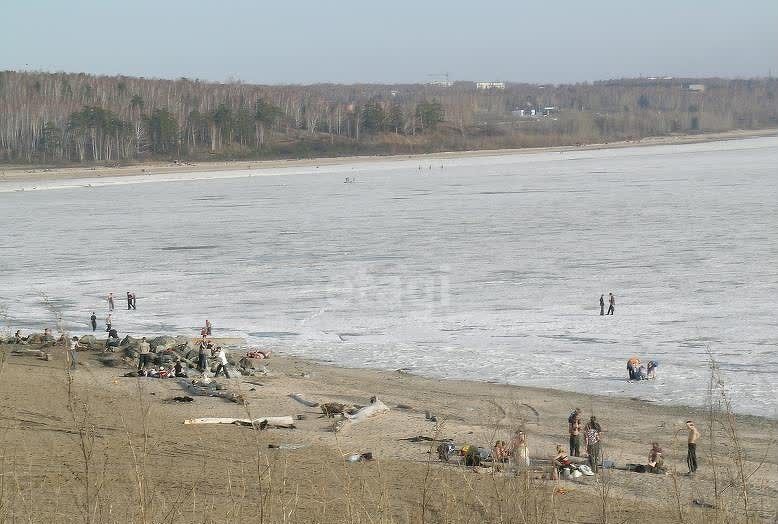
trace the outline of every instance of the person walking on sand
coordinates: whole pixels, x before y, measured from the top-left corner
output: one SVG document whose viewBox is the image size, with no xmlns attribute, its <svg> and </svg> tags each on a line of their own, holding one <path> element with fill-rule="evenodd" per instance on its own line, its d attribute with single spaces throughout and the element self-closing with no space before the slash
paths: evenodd
<svg viewBox="0 0 778 524">
<path fill-rule="evenodd" d="M 609 307 L 607 313 L 607 315 L 612 315 L 614 314 L 615 304 L 615 297 L 613 293 L 609 293 L 609 297 L 608 301 L 609 303 Z"/>
<path fill-rule="evenodd" d="M 578 408 L 571 414 L 572 420 L 568 419 L 569 434 L 570 456 L 579 457 L 581 456 L 581 443 L 582 437 L 581 433 L 582 427 L 580 416 L 581 412 L 580 408 Z"/>
<path fill-rule="evenodd" d="M 688 430 L 687 448 L 687 465 L 689 469 L 689 475 L 693 475 L 697 471 L 698 467 L 696 452 L 697 443 L 700 437 L 700 433 L 697 429 L 693 421 L 687 419 L 686 426 Z"/>
<path fill-rule="evenodd" d="M 221 346 L 217 347 L 217 352 L 216 357 L 218 364 L 215 373 L 217 377 L 222 369 L 226 378 L 229 379 L 230 377 L 227 367 L 228 363 L 225 350 Z"/>
<path fill-rule="evenodd" d="M 114 303 L 113 294 L 111 293 L 109 293 L 107 297 L 108 305 L 109 307 L 109 311 L 113 311 L 114 309 Z"/>
<path fill-rule="evenodd" d="M 600 434 L 602 429 L 595 416 L 591 416 L 589 423 L 588 422 L 584 429 L 584 434 L 587 448 L 587 452 L 589 459 L 589 463 L 591 470 L 595 473 L 597 473 L 600 460 Z"/>
<path fill-rule="evenodd" d="M 112 324 L 112 315 L 109 313 L 106 318 L 105 320 L 106 328 L 106 332 L 108 332 L 111 330 Z"/>
<path fill-rule="evenodd" d="M 604 305 L 605 307 L 604 295 L 601 294 L 601 296 L 599 300 L 600 308 L 600 315 L 604 317 L 605 311 Z"/>
<path fill-rule="evenodd" d="M 150 359 L 150 350 L 151 352 L 150 344 L 147 342 L 145 337 L 143 337 L 139 345 L 139 356 L 138 371 L 140 372 L 149 363 Z"/>
<path fill-rule="evenodd" d="M 97 323 L 97 318 L 95 312 L 92 312 L 90 319 L 92 330 L 94 332 L 96 331 Z"/>
</svg>

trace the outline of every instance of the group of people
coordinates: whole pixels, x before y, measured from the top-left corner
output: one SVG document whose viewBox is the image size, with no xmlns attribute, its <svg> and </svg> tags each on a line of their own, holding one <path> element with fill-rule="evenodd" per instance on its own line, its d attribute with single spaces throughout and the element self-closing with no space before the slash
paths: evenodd
<svg viewBox="0 0 778 524">
<path fill-rule="evenodd" d="M 612 292 L 609 293 L 608 302 L 609 306 L 606 314 L 605 311 L 605 299 L 604 294 L 600 297 L 599 301 L 600 309 L 600 316 L 609 315 L 613 315 L 615 310 L 615 297 Z"/>
<path fill-rule="evenodd" d="M 552 459 L 555 473 L 573 474 L 574 471 L 589 475 L 597 472 L 602 462 L 601 455 L 601 434 L 603 430 L 595 416 L 591 416 L 588 423 L 582 427 L 581 409 L 577 408 L 570 413 L 568 418 L 569 448 L 569 455 L 561 444 L 556 445 L 556 453 Z M 663 450 L 658 442 L 652 442 L 648 455 L 647 464 L 633 465 L 629 469 L 639 472 L 647 472 L 659 474 L 664 474 L 666 470 Z M 687 455 L 686 460 L 690 475 L 694 474 L 698 468 L 696 449 L 697 443 L 701 435 L 692 420 L 686 420 L 687 434 Z M 582 457 L 582 444 L 585 445 L 586 455 L 588 459 L 588 465 L 575 464 L 569 457 Z"/>
<path fill-rule="evenodd" d="M 127 301 L 127 310 L 133 310 L 137 309 L 136 304 L 136 294 L 133 292 L 127 291 L 126 295 Z M 114 297 L 112 292 L 109 292 L 106 298 L 107 298 L 109 312 L 114 311 L 115 307 Z"/>
<path fill-rule="evenodd" d="M 627 362 L 627 368 L 629 376 L 629 380 L 641 380 L 656 379 L 656 370 L 659 366 L 658 361 L 650 360 L 644 365 L 637 356 L 632 356 Z"/>
<path fill-rule="evenodd" d="M 225 378 L 230 378 L 229 371 L 227 367 L 228 361 L 225 349 L 221 346 L 214 347 L 204 334 L 199 343 L 198 356 L 198 364 L 197 369 L 201 372 L 205 372 L 209 368 L 208 363 L 208 353 L 213 359 L 215 356 L 217 363 L 217 367 L 214 375 L 217 376 L 223 371 Z"/>
</svg>

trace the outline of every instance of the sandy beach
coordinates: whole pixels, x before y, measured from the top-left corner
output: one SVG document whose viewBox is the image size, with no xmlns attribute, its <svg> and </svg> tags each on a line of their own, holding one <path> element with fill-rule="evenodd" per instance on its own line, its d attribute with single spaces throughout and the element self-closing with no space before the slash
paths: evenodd
<svg viewBox="0 0 778 524">
<path fill-rule="evenodd" d="M 649 137 L 635 140 L 583 145 L 536 148 L 489 150 L 459 151 L 412 155 L 380 156 L 359 156 L 328 158 L 285 159 L 271 160 L 202 162 L 149 162 L 138 164 L 107 166 L 103 165 L 62 167 L 15 165 L 0 166 L 0 182 L 20 182 L 51 181 L 90 178 L 100 178 L 134 176 L 150 176 L 192 172 L 203 173 L 219 171 L 267 171 L 288 168 L 347 165 L 370 160 L 397 161 L 416 159 L 420 161 L 441 160 L 456 158 L 517 154 L 534 154 L 546 152 L 580 151 L 647 146 L 688 144 L 778 135 L 778 129 L 761 129 L 759 130 L 734 130 L 729 132 Z"/>
<path fill-rule="evenodd" d="M 246 398 L 245 406 L 218 398 L 198 397 L 184 404 L 170 399 L 187 394 L 174 379 L 124 378 L 135 363 L 129 360 L 115 368 L 99 363 L 100 352 L 80 352 L 78 370 L 68 374 L 62 347 L 46 348 L 51 360 L 36 358 L 35 346 L 4 345 L 2 351 L 3 486 L 0 512 L 4 521 L 23 515 L 28 522 L 68 522 L 90 507 L 105 522 L 631 522 L 774 522 L 778 489 L 777 421 L 754 417 L 732 417 L 684 407 L 669 407 L 633 400 L 477 382 L 430 380 L 405 373 L 342 368 L 274 354 L 267 361 L 269 374 L 216 380 Z M 567 447 L 567 415 L 578 406 L 586 418 L 595 413 L 604 428 L 604 456 L 620 468 L 629 463 L 645 464 L 652 440 L 663 446 L 669 475 L 640 474 L 617 468 L 572 480 L 550 481 L 548 461 L 557 442 Z M 528 432 L 531 468 L 472 468 L 439 462 L 434 442 L 401 440 L 421 436 L 489 447 L 496 439 L 508 440 L 518 427 Z M 332 432 L 333 419 L 322 417 L 319 408 L 305 406 L 290 398 L 294 392 L 311 401 L 366 405 L 373 395 L 390 407 L 389 412 Z M 185 425 L 183 420 L 201 417 L 253 417 L 303 415 L 293 429 L 254 429 L 232 425 Z M 700 471 L 693 477 L 686 476 L 684 421 L 694 418 L 703 434 L 699 447 Z M 348 463 L 343 456 L 372 452 L 371 462 Z M 747 520 L 742 513 L 745 506 L 752 515 Z M 268 449 L 271 444 L 295 449 Z"/>
</svg>

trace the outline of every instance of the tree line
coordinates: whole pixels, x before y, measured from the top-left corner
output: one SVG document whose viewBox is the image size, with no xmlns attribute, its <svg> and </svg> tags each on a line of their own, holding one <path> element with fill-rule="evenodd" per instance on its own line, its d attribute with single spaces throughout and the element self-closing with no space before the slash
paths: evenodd
<svg viewBox="0 0 778 524">
<path fill-rule="evenodd" d="M 568 85 L 509 84 L 501 90 L 477 90 L 472 82 L 458 82 L 451 86 L 409 85 L 350 85 L 264 86 L 238 82 L 216 83 L 183 78 L 170 80 L 80 74 L 0 71 L 0 158 L 1 162 L 51 164 L 140 161 L 147 159 L 261 158 L 318 156 L 363 153 L 408 153 L 448 150 L 561 145 L 615 140 L 683 133 L 778 127 L 778 81 L 770 78 L 745 80 L 707 79 L 627 79 Z M 695 84 L 704 85 L 704 90 L 689 87 Z"/>
</svg>

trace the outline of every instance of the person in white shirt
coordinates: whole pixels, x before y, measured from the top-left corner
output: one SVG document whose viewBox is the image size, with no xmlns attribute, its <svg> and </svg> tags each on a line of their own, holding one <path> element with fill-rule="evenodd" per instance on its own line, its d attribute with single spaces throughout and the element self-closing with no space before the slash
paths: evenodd
<svg viewBox="0 0 778 524">
<path fill-rule="evenodd" d="M 108 332 L 111 330 L 112 324 L 112 315 L 109 313 L 105 319 L 106 328 L 106 332 Z"/>
<path fill-rule="evenodd" d="M 149 363 L 151 350 L 150 346 L 145 337 L 143 337 L 139 345 L 139 358 L 138 371 L 140 371 Z"/>
<path fill-rule="evenodd" d="M 217 349 L 217 353 L 216 358 L 218 363 L 216 371 L 215 376 L 219 375 L 220 371 L 224 370 L 224 374 L 227 379 L 230 378 L 227 366 L 228 363 L 225 350 L 220 345 Z"/>
<path fill-rule="evenodd" d="M 68 342 L 68 350 L 69 370 L 77 370 L 77 352 L 79 347 L 78 338 L 79 337 L 75 336 L 70 340 Z"/>
</svg>

